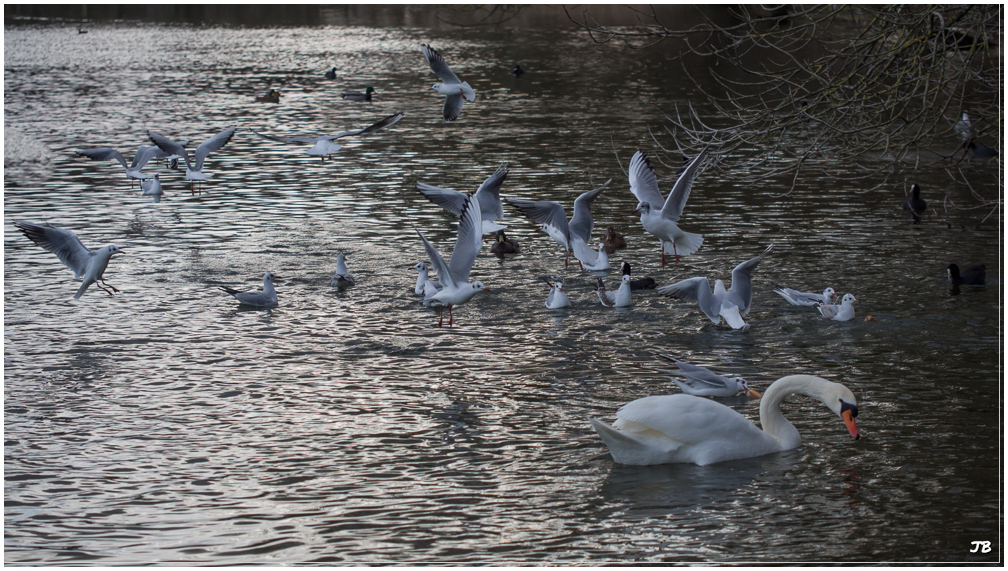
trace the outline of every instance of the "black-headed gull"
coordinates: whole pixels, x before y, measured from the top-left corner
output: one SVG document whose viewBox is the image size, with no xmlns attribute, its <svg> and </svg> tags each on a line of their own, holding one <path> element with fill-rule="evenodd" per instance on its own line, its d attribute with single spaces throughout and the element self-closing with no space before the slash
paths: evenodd
<svg viewBox="0 0 1008 571">
<path fill-rule="evenodd" d="M 550 235 L 550 237 L 564 248 L 568 256 L 564 259 L 566 268 L 575 239 L 582 244 L 588 252 L 593 251 L 585 245 L 590 241 L 593 228 L 593 220 L 590 208 L 591 204 L 611 181 L 611 179 L 599 187 L 583 193 L 574 201 L 573 213 L 568 223 L 563 206 L 553 201 L 536 201 L 524 199 L 505 199 L 508 203 L 522 211 L 524 215 L 534 222 L 541 224 L 540 229 Z M 597 253 L 589 259 L 593 261 L 597 258 Z"/>
<path fill-rule="evenodd" d="M 453 325 L 452 307 L 468 302 L 477 292 L 490 290 L 478 281 L 469 284 L 469 275 L 473 264 L 482 246 L 482 242 L 480 202 L 474 197 L 467 197 L 461 213 L 456 243 L 449 262 L 445 263 L 442 257 L 424 236 L 414 227 L 423 242 L 433 269 L 439 277 L 442 288 L 435 292 L 425 291 L 424 305 L 436 307 L 440 307 L 440 318 L 437 326 L 442 327 L 444 306 L 448 306 L 450 317 L 449 326 Z"/>
<path fill-rule="evenodd" d="M 515 240 L 507 238 L 503 229 L 497 231 L 496 241 L 492 247 L 491 246 L 490 252 L 496 254 L 513 254 L 519 252 L 519 246 Z"/>
<path fill-rule="evenodd" d="M 221 286 L 222 290 L 233 296 L 243 305 L 258 307 L 268 307 L 276 305 L 278 301 L 277 295 L 273 284 L 275 277 L 271 272 L 267 272 L 264 276 L 263 281 L 263 287 L 262 291 L 239 291 L 226 286 Z"/>
<path fill-rule="evenodd" d="M 475 93 L 467 82 L 462 82 L 450 68 L 440 54 L 426 44 L 421 44 L 424 56 L 432 71 L 441 79 L 443 83 L 434 85 L 430 88 L 438 93 L 446 96 L 443 108 L 443 122 L 452 121 L 458 117 L 463 105 L 463 101 L 467 100 L 471 102 L 475 100 Z"/>
<path fill-rule="evenodd" d="M 632 305 L 631 298 L 631 289 L 630 284 L 631 278 L 629 274 L 623 274 L 620 285 L 618 289 L 615 293 L 607 290 L 601 277 L 597 278 L 596 292 L 602 305 L 609 307 L 628 307 Z"/>
<path fill-rule="evenodd" d="M 605 248 L 604 243 L 600 242 L 597 250 L 592 250 L 580 240 L 575 239 L 573 242 L 574 246 L 573 250 L 584 270 L 592 272 L 599 272 L 611 270 L 611 266 Z"/>
<path fill-rule="evenodd" d="M 375 88 L 368 86 L 364 93 L 355 91 L 354 91 L 341 94 L 341 99 L 358 102 L 372 102 L 372 94 L 375 92 Z"/>
<path fill-rule="evenodd" d="M 546 300 L 545 305 L 547 308 L 552 310 L 566 308 L 571 306 L 570 300 L 563 290 L 563 285 L 562 281 L 552 282 L 549 280 L 545 280 L 550 287 L 550 291 Z"/>
<path fill-rule="evenodd" d="M 947 268 L 947 276 L 953 285 L 984 285 L 986 280 L 985 269 L 985 265 L 977 265 L 969 267 L 964 270 L 960 270 L 957 264 L 952 263 Z"/>
<path fill-rule="evenodd" d="M 833 320 L 842 321 L 847 321 L 855 318 L 855 311 L 852 303 L 859 303 L 855 296 L 849 293 L 844 295 L 839 305 L 831 304 L 817 304 L 816 306 L 823 316 Z"/>
<path fill-rule="evenodd" d="M 145 180 L 154 176 L 140 172 L 144 165 L 152 159 L 166 157 L 167 153 L 155 146 L 151 147 L 141 145 L 137 150 L 132 163 L 127 165 L 126 160 L 120 152 L 109 147 L 102 147 L 75 151 L 76 154 L 94 160 L 104 161 L 109 160 L 117 160 L 125 170 L 126 175 L 131 182 L 132 188 L 134 179 Z"/>
<path fill-rule="evenodd" d="M 832 302 L 836 294 L 832 287 L 826 287 L 822 294 L 807 292 L 802 292 L 781 286 L 772 281 L 773 291 L 782 297 L 792 305 L 810 307 L 815 305 L 824 303 L 828 304 Z"/>
<path fill-rule="evenodd" d="M 152 196 L 155 203 L 160 201 L 161 197 L 163 194 L 163 189 L 159 179 L 159 175 L 155 174 L 153 178 L 151 179 L 141 181 L 142 195 L 145 196 Z"/>
<path fill-rule="evenodd" d="M 706 316 L 715 324 L 719 324 L 722 318 L 734 329 L 745 329 L 750 326 L 744 319 L 750 309 L 752 297 L 752 275 L 761 260 L 772 248 L 772 244 L 759 255 L 736 266 L 732 272 L 732 282 L 730 290 L 726 290 L 724 284 L 720 279 L 716 280 L 712 293 L 708 277 L 698 277 L 685 280 L 670 285 L 657 288 L 656 292 L 671 298 L 690 301 L 695 300 Z"/>
<path fill-rule="evenodd" d="M 632 158 L 629 169 L 630 189 L 639 202 L 633 213 L 640 213 L 640 221 L 645 230 L 660 239 L 662 268 L 666 265 L 665 256 L 667 246 L 671 244 L 677 264 L 681 255 L 688 255 L 694 253 L 701 247 L 703 240 L 702 235 L 682 231 L 677 224 L 680 218 L 700 166 L 707 155 L 709 145 L 693 159 L 674 185 L 667 199 L 663 199 L 658 187 L 657 179 L 646 153 L 637 151 Z"/>
<path fill-rule="evenodd" d="M 187 166 L 186 173 L 186 178 L 191 181 L 191 191 L 195 194 L 193 188 L 196 182 L 200 182 L 212 176 L 202 172 L 204 162 L 209 153 L 220 149 L 230 141 L 236 130 L 236 126 L 227 128 L 206 140 L 195 151 L 194 162 L 190 162 L 189 155 L 186 149 L 177 142 L 152 131 L 148 131 L 149 138 L 165 153 L 177 155 L 185 160 Z"/>
<path fill-rule="evenodd" d="M 76 234 L 69 230 L 52 226 L 48 224 L 40 225 L 22 221 L 12 222 L 30 240 L 44 249 L 53 253 L 69 268 L 74 271 L 75 278 L 83 280 L 73 299 L 79 299 L 92 283 L 110 295 L 120 290 L 104 282 L 103 274 L 107 267 L 110 259 L 114 254 L 122 253 L 119 247 L 111 244 L 93 251 L 85 247 Z M 112 290 L 105 289 L 104 285 Z"/>
<path fill-rule="evenodd" d="M 425 288 L 430 288 L 430 291 L 438 291 L 443 288 L 439 281 L 429 279 L 429 267 L 423 262 L 419 262 L 411 267 L 418 272 L 418 276 L 414 291 L 414 294 L 418 296 L 425 296 Z"/>
<path fill-rule="evenodd" d="M 701 366 L 693 365 L 666 355 L 658 354 L 657 356 L 676 364 L 687 380 L 683 381 L 673 377 L 669 377 L 684 393 L 695 396 L 732 397 L 744 392 L 747 396 L 758 398 L 762 396 L 759 392 L 749 388 L 747 381 L 740 377 L 730 379 L 715 373 Z"/>
<path fill-rule="evenodd" d="M 507 162 L 503 162 L 480 186 L 474 195 L 479 202 L 482 219 L 481 226 L 483 234 L 495 232 L 507 227 L 493 222 L 503 218 L 503 207 L 499 194 L 501 187 L 509 172 Z M 468 195 L 451 189 L 438 187 L 418 181 L 415 186 L 422 194 L 435 204 L 457 216 L 461 216 L 464 206 L 468 199 Z"/>
<path fill-rule="evenodd" d="M 355 281 L 352 275 L 348 272 L 345 261 L 346 254 L 340 253 L 336 258 L 337 266 L 335 272 L 331 278 L 330 282 L 330 286 L 341 288 L 351 287 L 355 285 Z"/>
<path fill-rule="evenodd" d="M 260 133 L 250 128 L 252 132 L 261 138 L 268 140 L 285 143 L 311 143 L 315 145 L 305 152 L 313 156 L 319 156 L 323 163 L 326 157 L 338 151 L 343 146 L 334 141 L 344 137 L 371 133 L 392 125 L 402 119 L 404 113 L 400 112 L 389 116 L 363 129 L 341 132 L 334 135 L 286 137 L 278 137 Z"/>
</svg>

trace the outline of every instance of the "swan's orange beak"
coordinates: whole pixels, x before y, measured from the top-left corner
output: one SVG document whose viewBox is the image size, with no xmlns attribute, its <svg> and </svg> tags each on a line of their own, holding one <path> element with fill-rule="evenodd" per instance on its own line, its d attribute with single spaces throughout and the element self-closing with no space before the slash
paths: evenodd
<svg viewBox="0 0 1008 571">
<path fill-rule="evenodd" d="M 855 422 L 852 410 L 847 409 L 849 410 L 845 410 L 840 414 L 845 423 L 851 435 L 855 439 L 859 439 L 860 435 L 859 431 Z"/>
<path fill-rule="evenodd" d="M 753 389 L 749 389 L 747 393 L 746 393 L 748 397 L 755 398 L 761 398 L 763 395 L 757 391 Z"/>
</svg>

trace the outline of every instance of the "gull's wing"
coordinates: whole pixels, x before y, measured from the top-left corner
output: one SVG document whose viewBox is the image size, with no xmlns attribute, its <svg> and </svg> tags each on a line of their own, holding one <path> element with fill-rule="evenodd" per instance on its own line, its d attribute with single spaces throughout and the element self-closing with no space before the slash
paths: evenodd
<svg viewBox="0 0 1008 571">
<path fill-rule="evenodd" d="M 413 225 L 424 244 L 426 252 L 431 262 L 431 268 L 439 277 L 439 281 L 447 287 L 455 287 L 447 265 L 440 254 L 420 232 L 417 228 Z"/>
<path fill-rule="evenodd" d="M 701 309 L 711 320 L 716 322 L 719 313 L 713 311 L 711 307 L 711 301 L 713 297 L 708 278 L 704 277 L 695 277 L 655 289 L 660 294 L 664 296 L 686 301 L 696 301 Z"/>
<path fill-rule="evenodd" d="M 573 212 L 569 225 L 569 229 L 571 234 L 579 236 L 587 243 L 590 239 L 593 228 L 593 220 L 590 208 L 591 204 L 613 179 L 609 179 L 606 183 L 595 189 L 583 193 L 574 201 Z"/>
<path fill-rule="evenodd" d="M 498 220 L 504 218 L 503 208 L 499 194 L 500 189 L 508 173 L 507 161 L 500 165 L 496 171 L 485 180 L 477 190 L 475 195 L 479 201 L 482 215 L 489 220 Z"/>
<path fill-rule="evenodd" d="M 185 160 L 187 167 L 191 169 L 192 165 L 190 164 L 188 154 L 183 145 L 160 134 L 152 131 L 148 131 L 148 136 L 153 143 L 162 150 L 170 155 L 176 155 Z"/>
<path fill-rule="evenodd" d="M 115 159 L 122 165 L 124 169 L 128 169 L 125 159 L 119 151 L 108 147 L 102 147 L 100 148 L 95 148 L 75 151 L 75 153 L 93 160 L 108 160 Z"/>
<path fill-rule="evenodd" d="M 76 234 L 68 230 L 47 224 L 43 225 L 38 225 L 22 221 L 14 221 L 13 223 L 29 239 L 37 245 L 53 253 L 69 268 L 74 271 L 76 279 L 82 277 L 95 253 L 84 246 Z"/>
<path fill-rule="evenodd" d="M 661 213 L 664 218 L 674 221 L 679 220 L 689 195 L 700 165 L 707 155 L 709 145 L 700 152 L 686 168 L 677 181 L 664 204 Z"/>
<path fill-rule="evenodd" d="M 461 93 L 454 94 L 448 95 L 447 94 L 443 108 L 443 117 L 444 121 L 454 121 L 460 115 L 464 100 Z"/>
<path fill-rule="evenodd" d="M 351 131 L 346 131 L 337 134 L 325 137 L 332 140 L 348 136 L 371 133 L 392 125 L 399 121 L 403 117 L 404 113 L 400 112 L 383 119 L 365 128 Z"/>
<path fill-rule="evenodd" d="M 157 146 L 146 146 L 142 145 L 138 147 L 133 162 L 130 166 L 130 170 L 137 170 L 142 169 L 149 160 L 156 158 L 163 158 L 168 156 L 168 154 Z"/>
<path fill-rule="evenodd" d="M 658 356 L 676 364 L 685 376 L 694 381 L 708 386 L 712 388 L 723 388 L 728 386 L 728 379 L 709 370 L 703 367 L 690 364 L 674 358 L 663 355 Z"/>
<path fill-rule="evenodd" d="M 440 54 L 428 45 L 422 43 L 421 47 L 425 58 L 432 70 L 444 83 L 457 84 L 462 83 L 453 71 L 450 69 L 445 61 Z M 459 107 L 462 107 L 460 102 Z M 459 97 L 461 102 L 461 95 Z"/>
<path fill-rule="evenodd" d="M 751 302 L 752 294 L 752 286 L 751 281 L 753 272 L 763 258 L 772 248 L 772 243 L 759 255 L 736 266 L 732 272 L 732 282 L 729 292 L 729 296 L 733 298 L 734 303 L 739 306 L 742 315 L 744 316 L 748 313 Z"/>
<path fill-rule="evenodd" d="M 549 225 L 559 229 L 566 236 L 570 235 L 568 223 L 563 207 L 558 203 L 550 201 L 536 201 L 524 199 L 506 199 L 509 204 L 521 210 L 523 214 L 531 220 L 537 223 Z"/>
<path fill-rule="evenodd" d="M 816 306 L 817 308 L 823 316 L 831 319 L 835 317 L 838 313 L 841 306 L 839 305 L 833 305 L 821 304 Z"/>
<path fill-rule="evenodd" d="M 743 329 L 748 328 L 748 325 L 743 318 L 741 314 L 740 309 L 737 305 L 727 300 L 723 300 L 719 311 L 719 315 L 724 318 L 727 323 L 734 329 Z"/>
<path fill-rule="evenodd" d="M 663 204 L 664 200 L 658 188 L 657 178 L 651 166 L 650 161 L 645 153 L 637 151 L 631 159 L 629 170 L 629 177 L 630 189 L 639 202 L 647 202 L 656 210 L 659 204 Z"/>
<path fill-rule="evenodd" d="M 466 195 L 460 192 L 450 189 L 435 186 L 417 181 L 416 187 L 420 192 L 432 202 L 457 216 L 461 216 L 467 199 Z"/>
<path fill-rule="evenodd" d="M 202 169 L 203 163 L 207 155 L 211 152 L 218 150 L 227 144 L 233 136 L 236 130 L 236 126 L 232 126 L 213 136 L 199 146 L 195 152 L 195 170 L 199 171 Z"/>
<path fill-rule="evenodd" d="M 479 201 L 473 196 L 469 196 L 463 209 L 458 228 L 458 237 L 448 265 L 448 269 L 456 285 L 463 285 L 469 282 L 469 274 L 473 264 L 482 246 L 482 218 Z M 439 278 L 442 273 L 438 272 Z"/>
<path fill-rule="evenodd" d="M 312 137 L 308 136 L 302 137 L 287 137 L 287 138 L 268 135 L 257 132 L 253 129 L 248 129 L 261 138 L 277 142 L 288 143 L 316 143 L 318 140 L 327 137 Z"/>
</svg>

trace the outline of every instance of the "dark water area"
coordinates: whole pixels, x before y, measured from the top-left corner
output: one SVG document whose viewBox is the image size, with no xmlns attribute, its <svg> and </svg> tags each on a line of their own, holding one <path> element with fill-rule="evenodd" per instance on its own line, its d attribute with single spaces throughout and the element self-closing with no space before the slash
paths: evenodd
<svg viewBox="0 0 1008 571">
<path fill-rule="evenodd" d="M 705 237 L 700 251 L 662 269 L 655 240 L 641 228 L 624 169 L 634 151 L 676 147 L 663 119 L 678 105 L 702 102 L 662 53 L 595 45 L 575 31 L 352 25 L 241 27 L 95 21 L 80 35 L 75 22 L 5 25 L 4 116 L 4 563 L 10 565 L 559 564 L 998 563 L 1003 549 L 1002 213 L 977 226 L 988 210 L 953 211 L 963 225 L 946 225 L 945 205 L 978 206 L 975 197 L 936 168 L 919 181 L 934 211 L 917 225 L 903 215 L 903 185 L 875 189 L 820 173 L 802 178 L 792 193 L 788 177 L 742 184 L 710 168 L 698 177 L 680 225 Z M 732 267 L 774 245 L 755 273 L 753 307 L 746 332 L 713 325 L 693 305 L 641 291 L 627 310 L 604 308 L 594 295 L 594 277 L 563 263 L 563 250 L 509 206 L 502 221 L 522 252 L 502 259 L 482 250 L 471 273 L 492 290 L 455 310 L 453 328 L 436 328 L 438 314 L 414 300 L 412 266 L 426 257 L 411 222 L 444 254 L 454 246 L 455 220 L 414 190 L 417 181 L 471 192 L 505 160 L 511 167 L 501 195 L 571 203 L 578 194 L 611 177 L 613 181 L 592 207 L 597 235 L 614 225 L 629 244 L 610 258 L 663 285 L 701 275 L 729 280 Z M 586 417 L 612 421 L 619 406 L 643 396 L 678 393 L 656 351 L 745 378 L 759 391 L 786 374 L 809 373 L 845 384 L 858 398 L 862 439 L 852 441 L 839 418 L 811 399 L 793 398 L 782 409 L 803 436 L 801 448 L 749 460 L 708 465 L 623 466 L 615 464 Z M 229 145 L 207 157 L 202 195 L 192 196 L 183 172 L 151 164 L 165 188 L 160 203 L 139 194 L 116 163 L 88 161 L 72 151 L 107 144 L 130 157 L 149 129 L 198 143 L 231 124 L 239 127 Z M 14 219 L 71 228 L 89 248 L 114 243 L 126 252 L 111 261 L 104 278 L 123 292 L 113 298 L 93 287 L 78 301 L 72 272 L 16 230 Z M 419 44 L 432 43 L 478 95 L 455 122 L 445 123 Z M 324 164 L 300 146 L 263 141 L 249 129 L 287 137 L 357 129 L 400 110 L 404 120 L 376 134 L 342 139 L 345 147 Z M 795 288 L 855 294 L 861 302 L 852 321 L 830 322 L 811 309 L 792 307 L 771 291 L 771 280 Z M 267 269 L 276 274 L 279 305 L 269 310 L 243 310 L 217 287 L 258 288 Z M 964 162 L 979 195 L 1000 194 L 1001 162 Z M 952 288 L 944 275 L 947 264 L 987 264 L 986 285 Z M 563 279 L 573 307 L 556 313 L 545 308 L 545 276 Z M 342 292 L 328 285 L 341 251 L 358 284 Z M 663 193 L 670 190 L 678 156 L 654 162 Z M 758 400 L 728 399 L 722 402 L 758 422 Z M 339 93 L 375 87 L 372 103 L 346 102 Z M 280 89 L 280 104 L 255 103 L 254 96 Z M 991 552 L 971 553 L 974 541 L 991 541 Z M 509 73 L 517 62 L 528 71 L 519 79 Z"/>
</svg>

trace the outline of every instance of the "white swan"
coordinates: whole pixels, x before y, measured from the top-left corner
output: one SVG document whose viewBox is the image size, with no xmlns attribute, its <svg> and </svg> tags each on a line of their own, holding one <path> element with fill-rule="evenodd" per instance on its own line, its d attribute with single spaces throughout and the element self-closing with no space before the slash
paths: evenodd
<svg viewBox="0 0 1008 571">
<path fill-rule="evenodd" d="M 618 464 L 647 465 L 670 463 L 694 463 L 700 466 L 728 460 L 754 457 L 797 448 L 801 440 L 797 430 L 780 412 L 780 403 L 790 394 L 801 394 L 818 399 L 843 419 L 852 437 L 861 438 L 855 422 L 858 412 L 856 400 L 852 392 L 843 385 L 810 375 L 792 375 L 777 379 L 764 393 L 760 406 L 761 430 L 745 417 L 724 405 L 705 398 L 682 394 L 645 397 L 624 405 L 617 413 L 618 420 L 611 426 L 593 417 L 588 419 L 608 447 L 613 458 Z"/>
</svg>

